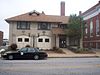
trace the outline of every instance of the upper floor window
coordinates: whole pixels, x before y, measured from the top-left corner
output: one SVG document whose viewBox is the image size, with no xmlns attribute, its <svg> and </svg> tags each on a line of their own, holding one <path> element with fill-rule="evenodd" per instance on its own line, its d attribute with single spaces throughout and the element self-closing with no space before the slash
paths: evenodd
<svg viewBox="0 0 100 75">
<path fill-rule="evenodd" d="M 51 28 L 51 24 L 49 23 L 38 23 L 38 29 L 41 30 L 50 30 Z"/>
<path fill-rule="evenodd" d="M 100 30 L 99 21 L 98 17 L 97 16 L 96 23 L 96 35 L 99 35 Z"/>
<path fill-rule="evenodd" d="M 90 36 L 93 36 L 93 21 L 91 19 L 90 24 Z"/>
<path fill-rule="evenodd" d="M 17 21 L 17 29 L 24 29 L 29 30 L 30 28 L 30 23 L 28 22 L 23 21 L 19 21 L 18 23 Z"/>
</svg>

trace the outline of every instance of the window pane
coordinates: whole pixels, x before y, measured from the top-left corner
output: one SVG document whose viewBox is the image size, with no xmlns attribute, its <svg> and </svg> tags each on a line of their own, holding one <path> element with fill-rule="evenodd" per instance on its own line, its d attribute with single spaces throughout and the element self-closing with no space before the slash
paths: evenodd
<svg viewBox="0 0 100 75">
<path fill-rule="evenodd" d="M 93 31 L 93 23 L 91 19 L 90 26 L 90 34 L 92 37 Z"/>
<path fill-rule="evenodd" d="M 18 23 L 17 21 L 17 29 L 30 29 L 30 22 L 19 21 Z"/>
<path fill-rule="evenodd" d="M 18 38 L 18 42 L 22 42 L 22 38 Z"/>
<path fill-rule="evenodd" d="M 96 23 L 96 34 L 98 35 L 100 30 L 99 29 L 99 20 L 97 18 Z"/>
<path fill-rule="evenodd" d="M 27 53 L 27 48 L 21 48 L 21 50 L 20 51 L 25 53 L 26 51 Z"/>
<path fill-rule="evenodd" d="M 43 39 L 41 38 L 42 39 L 38 39 L 38 42 L 43 42 Z"/>
<path fill-rule="evenodd" d="M 45 42 L 49 42 L 49 39 L 45 39 Z"/>
<path fill-rule="evenodd" d="M 35 52 L 34 48 L 28 48 L 28 52 Z"/>
<path fill-rule="evenodd" d="M 51 29 L 51 23 L 38 23 L 38 29 L 44 30 L 48 30 Z"/>
<path fill-rule="evenodd" d="M 29 38 L 25 38 L 25 42 L 29 42 Z"/>
</svg>

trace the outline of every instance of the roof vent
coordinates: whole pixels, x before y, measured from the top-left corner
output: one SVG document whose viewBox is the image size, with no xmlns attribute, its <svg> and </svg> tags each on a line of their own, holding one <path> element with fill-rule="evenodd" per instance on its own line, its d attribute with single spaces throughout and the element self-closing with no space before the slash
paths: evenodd
<svg viewBox="0 0 100 75">
<path fill-rule="evenodd" d="M 29 13 L 30 16 L 34 14 L 36 14 L 38 16 L 41 14 L 35 10 L 30 12 Z"/>
</svg>

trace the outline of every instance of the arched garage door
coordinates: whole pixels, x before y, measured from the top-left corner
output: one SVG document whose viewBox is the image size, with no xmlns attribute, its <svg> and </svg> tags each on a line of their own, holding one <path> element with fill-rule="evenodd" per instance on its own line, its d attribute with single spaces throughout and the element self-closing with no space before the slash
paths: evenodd
<svg viewBox="0 0 100 75">
<path fill-rule="evenodd" d="M 39 47 L 41 49 L 51 49 L 51 37 L 45 36 L 41 36 L 37 38 L 37 47 Z"/>
<path fill-rule="evenodd" d="M 21 48 L 27 46 L 25 45 L 30 45 L 30 37 L 26 36 L 19 36 L 17 37 L 16 38 L 16 42 L 18 46 L 18 48 Z"/>
</svg>

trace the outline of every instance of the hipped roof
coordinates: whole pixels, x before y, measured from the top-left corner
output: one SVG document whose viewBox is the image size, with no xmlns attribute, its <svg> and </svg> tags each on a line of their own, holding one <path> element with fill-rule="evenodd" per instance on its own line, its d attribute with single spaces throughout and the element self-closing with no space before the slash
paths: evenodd
<svg viewBox="0 0 100 75">
<path fill-rule="evenodd" d="M 29 13 L 24 13 L 26 14 L 23 14 L 13 17 L 6 19 L 7 22 L 18 21 L 25 21 L 38 22 L 54 22 L 58 23 L 67 24 L 69 19 L 69 17 L 67 16 L 61 16 L 51 15 L 47 15 L 40 13 L 38 15 L 35 13 L 34 13 L 30 15 Z"/>
</svg>

